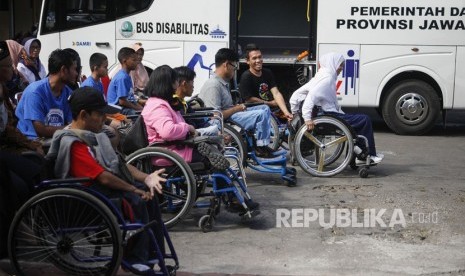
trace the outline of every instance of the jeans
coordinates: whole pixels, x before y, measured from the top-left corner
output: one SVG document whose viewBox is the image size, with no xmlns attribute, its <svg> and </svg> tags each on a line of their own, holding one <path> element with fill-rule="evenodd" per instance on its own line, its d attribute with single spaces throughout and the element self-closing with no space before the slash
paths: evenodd
<svg viewBox="0 0 465 276">
<path fill-rule="evenodd" d="M 254 130 L 257 138 L 256 142 L 257 146 L 267 146 L 270 142 L 270 118 L 271 114 L 270 109 L 267 105 L 259 105 L 253 107 L 247 108 L 246 111 L 234 113 L 230 118 L 236 123 L 246 130 Z"/>
</svg>

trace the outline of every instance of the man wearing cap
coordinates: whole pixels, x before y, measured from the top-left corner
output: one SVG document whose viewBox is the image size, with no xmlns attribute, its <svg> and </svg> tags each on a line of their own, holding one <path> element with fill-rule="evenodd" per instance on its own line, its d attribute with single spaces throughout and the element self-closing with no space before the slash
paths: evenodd
<svg viewBox="0 0 465 276">
<path fill-rule="evenodd" d="M 72 115 L 72 122 L 70 128 L 56 131 L 53 137 L 51 145 L 47 158 L 55 161 L 54 176 L 59 178 L 76 177 L 86 177 L 92 179 L 93 183 L 85 183 L 89 188 L 94 189 L 110 197 L 117 197 L 126 199 L 131 205 L 137 220 L 143 224 L 153 220 L 162 221 L 155 192 L 161 194 L 162 190 L 161 182 L 166 181 L 160 175 L 165 169 L 158 170 L 149 175 L 142 172 L 132 166 L 122 162 L 112 147 L 109 139 L 104 133 L 100 133 L 107 114 L 114 114 L 120 110 L 113 106 L 107 105 L 101 92 L 91 87 L 84 87 L 76 89 L 69 99 L 69 103 Z M 148 236 L 144 234 L 137 238 L 136 244 L 129 254 L 128 261 L 134 264 L 141 265 L 147 264 L 148 258 Z M 163 252 L 164 252 L 164 238 L 160 222 L 151 227 Z M 149 214 L 154 214 L 150 218 Z"/>
</svg>

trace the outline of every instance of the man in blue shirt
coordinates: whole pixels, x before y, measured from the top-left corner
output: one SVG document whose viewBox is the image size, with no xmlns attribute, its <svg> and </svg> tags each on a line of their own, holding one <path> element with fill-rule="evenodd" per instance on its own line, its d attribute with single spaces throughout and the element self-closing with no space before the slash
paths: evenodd
<svg viewBox="0 0 465 276">
<path fill-rule="evenodd" d="M 136 53 L 133 49 L 126 47 L 122 47 L 118 53 L 118 59 L 121 64 L 122 69 L 114 76 L 109 85 L 107 95 L 107 100 L 109 104 L 119 105 L 123 108 L 121 113 L 128 115 L 132 115 L 136 114 L 136 111 L 141 111 L 143 107 L 138 102 L 134 94 L 134 90 L 132 80 L 129 74 L 130 71 L 135 70 L 138 64 L 138 61 Z"/>
<path fill-rule="evenodd" d="M 65 84 L 75 80 L 77 76 L 77 65 L 71 54 L 61 49 L 57 49 L 50 54 L 48 63 L 49 77 L 33 83 L 28 86 L 24 91 L 15 113 L 19 120 L 17 128 L 30 139 L 44 138 L 46 139 L 51 138 L 56 130 L 62 129 L 72 121 L 72 116 L 67 100 L 73 91 Z"/>
</svg>

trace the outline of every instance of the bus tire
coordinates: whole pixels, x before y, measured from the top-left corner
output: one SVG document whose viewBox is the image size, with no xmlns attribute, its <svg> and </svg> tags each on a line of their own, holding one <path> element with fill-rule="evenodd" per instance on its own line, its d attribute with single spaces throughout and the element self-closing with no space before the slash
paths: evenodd
<svg viewBox="0 0 465 276">
<path fill-rule="evenodd" d="M 425 82 L 420 80 L 406 80 L 394 85 L 389 91 L 387 96 L 384 101 L 382 108 L 382 116 L 389 128 L 397 134 L 402 135 L 420 135 L 424 134 L 433 128 L 440 112 L 440 100 L 436 92 L 432 86 Z"/>
</svg>

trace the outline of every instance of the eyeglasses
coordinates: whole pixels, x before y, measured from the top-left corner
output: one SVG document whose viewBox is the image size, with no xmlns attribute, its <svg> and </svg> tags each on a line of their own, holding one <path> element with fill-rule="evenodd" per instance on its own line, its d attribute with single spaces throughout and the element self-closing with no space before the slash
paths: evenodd
<svg viewBox="0 0 465 276">
<path fill-rule="evenodd" d="M 229 65 L 231 65 L 236 71 L 239 67 L 238 64 L 234 64 L 230 62 L 226 63 Z"/>
</svg>

